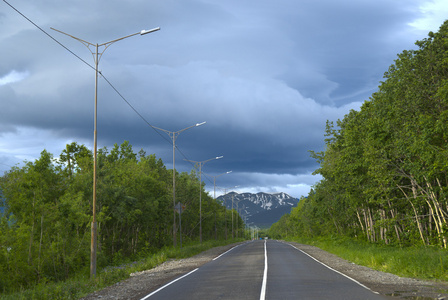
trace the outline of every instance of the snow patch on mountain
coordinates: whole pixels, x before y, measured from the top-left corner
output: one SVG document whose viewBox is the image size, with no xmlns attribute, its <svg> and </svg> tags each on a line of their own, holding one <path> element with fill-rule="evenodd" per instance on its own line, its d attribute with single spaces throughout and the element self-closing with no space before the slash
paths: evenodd
<svg viewBox="0 0 448 300">
<path fill-rule="evenodd" d="M 278 221 L 283 214 L 290 212 L 291 208 L 297 205 L 298 201 L 299 200 L 283 192 L 277 193 L 268 193 L 260 192 L 256 194 L 250 193 L 240 193 L 232 192 L 217 198 L 222 202 L 222 204 L 229 209 L 233 209 L 237 210 L 241 217 L 246 220 L 246 224 L 251 225 L 256 225 L 262 227 L 269 227 L 274 223 Z"/>
</svg>

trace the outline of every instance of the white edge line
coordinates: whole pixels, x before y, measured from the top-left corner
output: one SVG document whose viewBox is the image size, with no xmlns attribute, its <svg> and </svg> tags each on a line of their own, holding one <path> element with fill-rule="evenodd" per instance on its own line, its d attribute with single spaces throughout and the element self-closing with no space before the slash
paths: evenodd
<svg viewBox="0 0 448 300">
<path fill-rule="evenodd" d="M 188 273 L 172 281 L 161 287 L 155 291 L 149 294 L 140 300 L 144 300 L 152 296 L 158 292 L 172 284 L 177 281 L 189 275 L 198 270 L 198 268 L 197 268 Z"/>
<path fill-rule="evenodd" d="M 237 245 L 235 246 L 223 253 L 211 260 L 213 260 L 213 261 L 217 259 L 231 251 L 240 246 L 242 244 Z"/>
<path fill-rule="evenodd" d="M 161 290 L 167 287 L 177 281 L 189 275 L 198 270 L 198 268 L 197 268 L 192 271 L 172 281 L 161 287 L 155 291 L 149 294 L 140 300 L 144 300 L 152 296 Z M 218 256 L 213 259 L 214 260 L 218 259 L 219 258 L 232 250 L 240 246 L 241 244 L 235 246 Z"/>
<path fill-rule="evenodd" d="M 260 296 L 260 300 L 265 300 L 266 292 L 267 279 L 268 265 L 267 253 L 266 240 L 265 241 L 264 245 L 265 255 L 265 265 L 263 279 L 261 291 Z"/>
<path fill-rule="evenodd" d="M 358 281 L 347 275 L 339 271 L 334 269 L 320 261 L 313 257 L 307 253 L 300 249 L 299 249 L 293 245 L 286 243 L 287 244 L 299 251 L 303 253 L 311 258 L 317 262 L 321 264 L 331 270 L 347 278 L 356 283 L 362 287 L 376 294 L 380 294 L 377 292 L 372 290 Z"/>
</svg>

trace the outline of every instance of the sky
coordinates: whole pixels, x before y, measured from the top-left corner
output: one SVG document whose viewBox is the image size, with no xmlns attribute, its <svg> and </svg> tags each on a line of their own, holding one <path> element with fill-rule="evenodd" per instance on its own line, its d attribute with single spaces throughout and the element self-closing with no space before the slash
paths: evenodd
<svg viewBox="0 0 448 300">
<path fill-rule="evenodd" d="M 98 83 L 98 147 L 111 149 L 114 145 L 129 141 L 136 153 L 141 149 L 162 159 L 170 170 L 173 164 L 172 140 L 168 134 L 151 126 L 175 132 L 202 122 L 207 123 L 182 131 L 176 138 L 176 171 L 189 173 L 195 165 L 185 160 L 207 162 L 202 165 L 202 178 L 213 197 L 215 181 L 217 197 L 227 191 L 246 192 L 284 192 L 294 197 L 306 196 L 321 177 L 311 174 L 319 167 L 308 151 L 324 151 L 324 132 L 326 121 L 341 119 L 352 109 L 357 110 L 377 90 L 384 73 L 403 50 L 415 49 L 415 41 L 426 38 L 429 31 L 437 31 L 448 15 L 448 2 L 444 0 L 269 0 L 223 1 L 201 0 L 133 0 L 129 1 L 107 0 L 36 0 L 30 1 L 2 0 L 0 8 L 0 175 L 25 161 L 34 161 L 45 148 L 57 158 L 68 143 L 75 142 L 93 148 L 95 72 L 93 55 L 81 42 L 49 28 L 54 28 L 95 45 L 105 43 L 140 31 L 160 27 L 159 31 L 130 37 L 112 44 L 103 53 L 99 62 L 100 77 Z"/>
</svg>

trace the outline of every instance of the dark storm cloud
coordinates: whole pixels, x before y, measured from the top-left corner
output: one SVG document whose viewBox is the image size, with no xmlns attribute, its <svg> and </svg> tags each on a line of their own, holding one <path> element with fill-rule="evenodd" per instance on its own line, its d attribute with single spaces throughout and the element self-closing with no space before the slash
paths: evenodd
<svg viewBox="0 0 448 300">
<path fill-rule="evenodd" d="M 347 0 L 307 1 L 181 1 L 166 0 L 144 1 L 37 1 L 27 3 L 11 1 L 13 5 L 86 62 L 81 61 L 45 35 L 4 3 L 0 3 L 0 102 L 0 163 L 11 164 L 37 157 L 44 147 L 58 155 L 66 142 L 77 141 L 91 146 L 93 137 L 93 117 L 94 75 L 92 54 L 81 43 L 48 28 L 53 27 L 93 43 L 101 43 L 142 30 L 161 26 L 161 31 L 120 41 L 108 48 L 100 62 L 100 71 L 112 83 L 113 88 L 100 76 L 98 94 L 98 128 L 99 148 L 129 140 L 137 152 L 141 148 L 162 158 L 168 167 L 172 166 L 172 144 L 167 134 L 154 131 L 147 123 L 173 132 L 206 120 L 205 125 L 183 132 L 176 142 L 181 152 L 177 153 L 176 167 L 181 171 L 190 171 L 192 167 L 184 158 L 199 161 L 222 155 L 223 159 L 208 163 L 204 172 L 216 175 L 231 170 L 231 174 L 222 177 L 223 183 L 251 191 L 287 191 L 298 197 L 318 179 L 310 175 L 317 166 L 307 150 L 322 151 L 325 121 L 341 118 L 351 109 L 357 109 L 375 90 L 383 74 L 399 52 L 413 47 L 413 41 L 425 37 L 408 25 L 422 18 L 421 7 L 427 1 L 351 1 Z M 135 113 L 134 109 L 140 113 L 144 121 Z M 8 169 L 0 164 L 0 170 Z M 116 93 L 114 87 L 126 100 Z"/>
</svg>

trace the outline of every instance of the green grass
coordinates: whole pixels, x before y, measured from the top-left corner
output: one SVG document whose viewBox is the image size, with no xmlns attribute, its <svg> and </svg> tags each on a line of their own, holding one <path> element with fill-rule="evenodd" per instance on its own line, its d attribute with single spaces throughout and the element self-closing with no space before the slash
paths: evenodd
<svg viewBox="0 0 448 300">
<path fill-rule="evenodd" d="M 334 238 L 300 239 L 300 238 L 293 241 L 305 244 L 316 246 L 324 250 L 337 255 L 351 262 L 377 270 L 394 274 L 403 277 L 407 277 L 430 280 L 444 281 L 448 281 L 448 250 L 434 247 L 412 247 L 402 248 L 395 246 L 373 244 L 363 241 L 346 238 Z"/>
<path fill-rule="evenodd" d="M 40 284 L 30 289 L 7 295 L 0 294 L 1 300 L 42 300 L 53 299 L 57 300 L 62 299 L 79 299 L 95 291 L 97 291 L 128 278 L 131 273 L 147 270 L 153 268 L 169 259 L 178 259 L 190 257 L 212 248 L 242 241 L 242 239 L 236 239 L 224 241 L 205 241 L 201 244 L 197 243 L 186 244 L 182 249 L 178 248 L 168 247 L 162 249 L 156 253 L 152 254 L 145 258 L 135 262 L 125 261 L 120 262 L 119 266 L 111 266 L 97 271 L 96 279 L 90 280 L 89 275 L 87 270 L 81 274 L 76 274 L 73 278 L 63 282 Z"/>
</svg>

